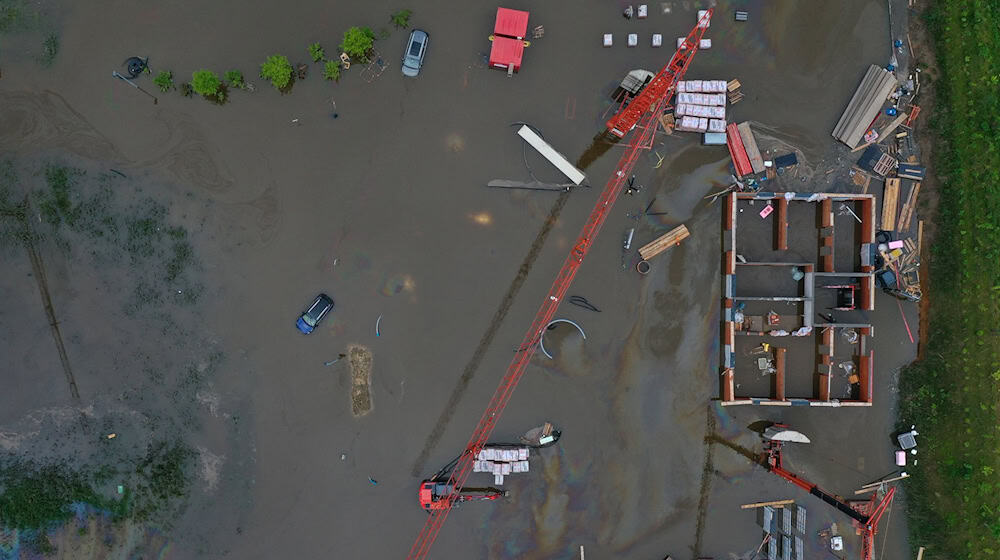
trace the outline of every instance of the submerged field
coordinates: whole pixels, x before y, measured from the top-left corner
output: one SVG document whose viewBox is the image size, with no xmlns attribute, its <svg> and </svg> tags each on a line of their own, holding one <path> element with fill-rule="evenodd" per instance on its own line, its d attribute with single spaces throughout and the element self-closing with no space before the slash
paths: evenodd
<svg viewBox="0 0 1000 560">
<path fill-rule="evenodd" d="M 907 487 L 914 546 L 927 546 L 926 558 L 997 558 L 1000 553 L 1000 409 L 1000 331 L 997 320 L 1000 310 L 1000 120 L 1000 4 L 978 0 L 933 4 L 926 16 L 935 43 L 939 74 L 935 84 L 936 104 L 932 125 L 937 135 L 935 167 L 941 184 L 937 236 L 931 248 L 931 280 L 930 331 L 924 359 L 904 372 L 901 422 L 917 424 L 920 445 L 919 462 Z"/>
</svg>

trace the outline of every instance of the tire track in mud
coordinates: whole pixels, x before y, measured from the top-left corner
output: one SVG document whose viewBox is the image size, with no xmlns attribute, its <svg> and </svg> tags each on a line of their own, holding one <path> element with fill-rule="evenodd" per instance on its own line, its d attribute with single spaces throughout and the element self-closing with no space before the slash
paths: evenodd
<svg viewBox="0 0 1000 560">
<path fill-rule="evenodd" d="M 558 219 L 569 198 L 570 191 L 562 191 L 552 207 L 542 227 L 537 234 L 519 268 L 494 314 L 492 319 L 454 388 L 434 427 L 428 436 L 422 449 L 411 470 L 412 476 L 420 476 L 424 469 L 430 453 L 440 440 L 442 436 L 469 384 L 479 367 L 486 352 L 489 348 L 538 256 L 547 238 Z"/>
<path fill-rule="evenodd" d="M 73 372 L 70 365 L 56 317 L 48 288 L 44 265 L 41 256 L 37 251 L 34 244 L 35 235 L 31 225 L 31 218 L 24 217 L 30 233 L 25 237 L 25 245 L 47 317 L 60 360 L 73 398 L 79 401 L 80 397 Z M 29 208 L 28 214 L 31 214 L 27 195 L 25 197 L 25 207 Z"/>
<path fill-rule="evenodd" d="M 434 427 L 426 439 L 423 447 L 411 470 L 413 477 L 419 477 L 424 469 L 430 453 L 440 440 L 471 380 L 478 369 L 486 352 L 490 346 L 524 282 L 568 200 L 571 191 L 562 191 L 558 197 L 520 266 L 517 274 L 509 286 L 486 331 L 483 335 L 470 360 L 465 367 Z M 578 159 L 576 166 L 583 171 L 616 144 L 617 140 L 609 141 L 605 133 L 596 134 L 591 144 Z"/>
</svg>

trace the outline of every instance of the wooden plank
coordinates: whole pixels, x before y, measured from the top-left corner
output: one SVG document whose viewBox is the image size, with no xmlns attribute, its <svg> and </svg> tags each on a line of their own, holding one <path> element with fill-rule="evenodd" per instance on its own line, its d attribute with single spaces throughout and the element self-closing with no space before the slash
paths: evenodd
<svg viewBox="0 0 1000 560">
<path fill-rule="evenodd" d="M 918 550 L 917 560 L 923 560 L 923 556 L 925 551 L 925 547 L 921 546 Z"/>
<path fill-rule="evenodd" d="M 783 251 L 788 249 L 788 200 L 784 198 L 779 198 L 777 206 L 777 219 L 775 223 L 776 229 L 776 237 L 775 250 Z"/>
<path fill-rule="evenodd" d="M 910 189 L 908 193 L 907 197 L 900 210 L 899 217 L 897 221 L 900 227 L 900 231 L 905 231 L 903 224 L 909 210 L 909 206 L 912 200 L 915 188 L 917 188 L 915 183 Z"/>
<path fill-rule="evenodd" d="M 737 125 L 737 129 L 747 155 L 754 173 L 759 173 L 765 170 L 764 164 L 757 144 L 748 121 L 745 121 Z"/>
<path fill-rule="evenodd" d="M 895 118 L 878 134 L 877 141 L 881 142 L 883 140 L 897 128 L 903 121 L 907 119 L 908 115 L 906 112 L 899 112 Z"/>
<path fill-rule="evenodd" d="M 639 253 L 643 260 L 647 260 L 658 255 L 673 246 L 678 244 L 683 240 L 687 238 L 690 234 L 686 226 L 682 224 L 669 232 L 651 242 L 639 249 Z"/>
<path fill-rule="evenodd" d="M 905 221 L 901 218 L 899 226 L 900 231 L 909 231 L 912 221 L 920 190 L 921 184 L 922 183 L 916 182 L 911 190 L 911 197 L 909 197 L 907 203 Z"/>
<path fill-rule="evenodd" d="M 917 240 L 916 251 L 918 255 L 920 254 L 922 243 L 923 224 L 923 220 L 918 220 L 918 229 Z"/>
<path fill-rule="evenodd" d="M 763 502 L 759 502 L 746 504 L 741 505 L 741 509 L 752 509 L 769 506 L 774 507 L 783 507 L 786 505 L 794 504 L 794 499 L 788 499 L 786 500 L 779 500 Z"/>
<path fill-rule="evenodd" d="M 896 178 L 887 178 L 885 181 L 885 187 L 883 199 L 883 203 L 881 225 L 882 230 L 895 230 L 896 209 L 900 184 L 900 179 Z"/>
</svg>

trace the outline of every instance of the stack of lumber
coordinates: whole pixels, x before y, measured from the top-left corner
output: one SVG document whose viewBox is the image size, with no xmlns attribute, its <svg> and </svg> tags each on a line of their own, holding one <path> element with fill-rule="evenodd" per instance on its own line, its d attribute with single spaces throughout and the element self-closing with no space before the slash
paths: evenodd
<svg viewBox="0 0 1000 560">
<path fill-rule="evenodd" d="M 881 226 L 881 230 L 896 230 L 896 211 L 900 186 L 900 179 L 896 178 L 887 178 L 885 181 L 885 186 L 882 211 Z"/>
<path fill-rule="evenodd" d="M 834 129 L 832 133 L 833 137 L 853 148 L 859 143 L 870 125 L 877 116 L 886 100 L 899 83 L 892 73 L 875 65 L 871 65 Z"/>
<path fill-rule="evenodd" d="M 920 183 L 918 182 L 913 184 L 900 212 L 898 223 L 896 225 L 898 231 L 909 231 L 912 223 L 912 219 L 920 189 Z"/>
<path fill-rule="evenodd" d="M 682 224 L 674 229 L 639 249 L 640 256 L 644 260 L 648 260 L 654 257 L 687 238 L 690 234 L 686 226 Z"/>
</svg>

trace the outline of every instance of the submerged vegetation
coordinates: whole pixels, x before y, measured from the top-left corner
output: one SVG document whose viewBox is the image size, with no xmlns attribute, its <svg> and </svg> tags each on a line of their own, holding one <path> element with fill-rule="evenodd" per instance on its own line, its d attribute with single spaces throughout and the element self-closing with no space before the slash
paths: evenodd
<svg viewBox="0 0 1000 560">
<path fill-rule="evenodd" d="M 1000 309 L 1000 125 L 995 118 L 1000 112 L 1000 14 L 990 1 L 974 1 L 930 4 L 925 16 L 935 44 L 939 75 L 935 81 L 935 112 L 931 128 L 937 134 L 935 161 L 940 197 L 937 231 L 931 250 L 930 327 L 923 359 L 902 372 L 901 424 L 917 424 L 920 445 L 919 466 L 908 470 L 907 495 L 913 546 L 928 546 L 924 559 L 992 559 L 1000 556 L 1000 395 L 1000 329 L 996 328 Z"/>
</svg>

